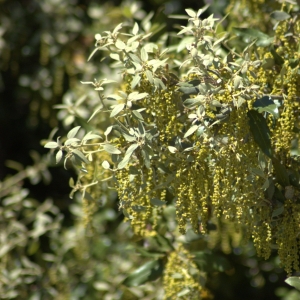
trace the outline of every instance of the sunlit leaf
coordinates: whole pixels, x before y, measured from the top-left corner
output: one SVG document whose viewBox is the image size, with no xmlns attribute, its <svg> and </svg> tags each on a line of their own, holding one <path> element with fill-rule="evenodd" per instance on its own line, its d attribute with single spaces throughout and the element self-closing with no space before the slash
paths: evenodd
<svg viewBox="0 0 300 300">
<path fill-rule="evenodd" d="M 56 155 L 56 163 L 57 165 L 60 161 L 63 155 L 63 151 L 61 150 L 59 150 Z"/>
<path fill-rule="evenodd" d="M 93 139 L 101 139 L 103 138 L 99 135 L 91 133 L 93 132 L 91 131 L 89 132 L 84 136 L 82 140 L 85 141 Z"/>
<path fill-rule="evenodd" d="M 300 291 L 300 277 L 293 276 L 288 278 L 285 281 L 286 283 Z"/>
<path fill-rule="evenodd" d="M 197 17 L 197 14 L 194 10 L 190 9 L 185 9 L 186 13 L 191 17 L 193 18 Z"/>
<path fill-rule="evenodd" d="M 122 41 L 118 39 L 115 44 L 115 45 L 118 49 L 123 50 L 126 48 L 126 44 Z"/>
<path fill-rule="evenodd" d="M 124 102 L 123 104 L 119 104 L 114 107 L 110 115 L 110 117 L 115 117 L 117 115 L 124 109 L 125 105 Z"/>
<path fill-rule="evenodd" d="M 47 143 L 46 143 L 44 147 L 47 148 L 54 149 L 52 148 L 57 148 L 59 146 L 57 142 L 49 142 Z"/>
<path fill-rule="evenodd" d="M 68 145 L 73 145 L 71 144 L 76 145 L 78 144 L 79 141 L 80 143 L 80 139 L 76 138 L 69 138 L 71 139 L 67 139 L 64 144 L 67 146 Z"/>
<path fill-rule="evenodd" d="M 69 139 L 74 137 L 78 132 L 81 127 L 82 126 L 77 126 L 75 127 L 68 132 L 67 137 Z"/>
<path fill-rule="evenodd" d="M 185 132 L 184 138 L 185 138 L 191 135 L 197 130 L 199 126 L 197 125 L 193 125 L 193 127 L 192 125 L 186 133 Z"/>
<path fill-rule="evenodd" d="M 140 81 L 141 79 L 141 76 L 138 74 L 136 74 L 132 80 L 131 85 L 131 87 L 133 90 Z"/>
<path fill-rule="evenodd" d="M 110 165 L 108 161 L 107 162 L 106 160 L 102 162 L 102 167 L 105 169 L 110 169 Z"/>
<path fill-rule="evenodd" d="M 112 145 L 110 144 L 104 144 L 103 147 L 103 149 L 107 152 L 111 154 L 121 154 L 121 151 Z"/>
<path fill-rule="evenodd" d="M 127 150 L 123 159 L 118 165 L 118 169 L 123 169 L 128 163 L 133 153 L 139 146 L 138 144 L 132 144 Z"/>
</svg>

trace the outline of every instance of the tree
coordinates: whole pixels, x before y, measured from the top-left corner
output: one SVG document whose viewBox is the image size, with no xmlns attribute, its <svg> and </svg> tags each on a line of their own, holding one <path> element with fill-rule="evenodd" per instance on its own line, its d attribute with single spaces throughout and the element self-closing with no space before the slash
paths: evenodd
<svg viewBox="0 0 300 300">
<path fill-rule="evenodd" d="M 116 273 L 116 262 L 122 262 L 119 267 L 127 273 L 136 265 L 136 270 L 121 279 L 123 299 L 211 299 L 217 287 L 212 279 L 214 272 L 232 272 L 232 258 L 229 253 L 242 253 L 249 258 L 252 242 L 258 256 L 268 260 L 277 256 L 288 277 L 287 282 L 295 287 L 299 285 L 298 273 L 299 225 L 299 155 L 298 151 L 299 61 L 299 33 L 298 6 L 290 1 L 283 4 L 232 1 L 227 9 L 231 13 L 221 20 L 207 13 L 207 6 L 198 10 L 187 8 L 184 15 L 172 17 L 188 23 L 177 27 L 177 32 L 161 32 L 161 25 L 152 22 L 153 15 L 135 9 L 135 16 L 117 25 L 114 29 L 95 34 L 95 48 L 89 57 L 90 63 L 103 70 L 100 79 L 82 81 L 84 88 L 72 100 L 56 106 L 67 125 L 74 124 L 65 136 L 49 139 L 43 143 L 55 156 L 56 163 L 76 170 L 78 178 L 70 180 L 71 198 L 82 203 L 86 232 L 80 227 L 80 240 L 71 239 L 76 245 L 73 256 L 67 251 L 73 247 L 71 242 L 64 245 L 62 233 L 52 235 L 53 255 L 46 257 L 63 282 L 59 289 L 60 279 L 53 280 L 61 296 L 71 294 L 65 270 L 72 274 L 72 284 L 93 290 L 87 297 L 98 297 L 113 294 L 112 288 L 121 284 L 117 280 L 110 285 L 102 274 L 104 269 L 112 281 Z M 120 211 L 126 220 L 113 231 L 106 229 L 117 219 L 117 215 L 103 216 L 115 204 L 116 192 Z M 96 270 L 91 266 L 108 255 L 117 258 L 108 265 L 115 268 L 111 271 L 106 263 Z M 104 235 L 112 246 L 105 246 L 96 239 L 95 233 Z M 230 287 L 218 284 L 224 288 L 223 299 L 232 299 Z M 87 264 L 89 272 L 79 279 L 75 278 Z M 105 249 L 101 254 L 96 251 L 98 245 Z M 65 267 L 61 268 L 59 257 L 63 257 Z M 78 270 L 72 266 L 78 256 Z M 98 100 L 87 90 L 92 87 Z M 123 264 L 125 259 L 130 260 L 130 268 Z M 86 120 L 80 111 L 89 112 Z M 253 299 L 253 295 L 245 295 L 243 299 Z M 240 28 L 242 20 L 248 25 Z M 120 244 L 131 245 L 129 250 Z M 100 63 L 94 60 L 101 55 Z M 253 284 L 259 285 L 257 277 Z M 136 256 L 137 251 L 144 259 Z"/>
</svg>

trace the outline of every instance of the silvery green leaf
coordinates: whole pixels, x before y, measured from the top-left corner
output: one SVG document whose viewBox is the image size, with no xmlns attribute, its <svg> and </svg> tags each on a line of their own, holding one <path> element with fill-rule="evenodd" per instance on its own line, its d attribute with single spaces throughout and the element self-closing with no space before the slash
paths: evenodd
<svg viewBox="0 0 300 300">
<path fill-rule="evenodd" d="M 200 118 L 201 117 L 205 116 L 205 106 L 201 105 L 199 105 L 196 112 L 198 117 Z"/>
<path fill-rule="evenodd" d="M 148 93 L 143 93 L 133 92 L 128 95 L 128 100 L 133 101 L 137 101 L 142 99 L 148 96 Z"/>
<path fill-rule="evenodd" d="M 289 19 L 291 16 L 291 15 L 283 11 L 277 11 L 279 10 L 275 11 L 274 11 L 270 14 L 271 18 L 272 18 L 278 21 L 281 21 Z"/>
<path fill-rule="evenodd" d="M 91 131 L 89 132 L 84 136 L 82 140 L 85 141 L 93 139 L 101 139 L 103 138 L 99 135 L 91 133 L 93 132 Z"/>
<path fill-rule="evenodd" d="M 128 39 L 127 44 L 130 45 L 134 42 L 141 37 L 141 34 L 137 34 L 139 35 L 132 36 L 132 37 Z"/>
<path fill-rule="evenodd" d="M 131 156 L 132 154 L 139 146 L 138 144 L 134 144 L 130 145 L 130 146 L 127 150 L 125 154 L 125 156 Z"/>
<path fill-rule="evenodd" d="M 155 86 L 155 87 L 159 88 L 166 89 L 166 87 L 164 83 L 163 83 L 161 79 L 157 78 L 154 78 L 153 82 Z"/>
<path fill-rule="evenodd" d="M 140 82 L 141 78 L 139 74 L 136 74 L 132 80 L 131 84 L 131 88 L 134 89 L 136 85 Z"/>
<path fill-rule="evenodd" d="M 135 22 L 134 26 L 132 30 L 133 35 L 137 35 L 138 31 L 139 31 L 139 27 L 137 23 Z"/>
<path fill-rule="evenodd" d="M 184 149 L 183 152 L 188 152 L 193 150 L 195 148 L 193 147 L 188 147 Z M 197 127 L 197 129 L 198 129 L 198 128 Z"/>
<path fill-rule="evenodd" d="M 219 101 L 214 99 L 214 100 L 211 101 L 211 105 L 215 107 L 222 107 L 222 105 Z"/>
<path fill-rule="evenodd" d="M 90 61 L 90 60 L 93 56 L 99 49 L 100 48 L 95 48 L 92 52 L 88 58 L 88 61 Z M 80 82 L 84 84 L 86 83 Z M 93 82 L 92 83 L 93 85 Z"/>
<path fill-rule="evenodd" d="M 171 49 L 167 48 L 165 49 L 160 53 L 159 57 L 161 58 Z"/>
<path fill-rule="evenodd" d="M 248 64 L 246 64 L 242 67 L 241 72 L 243 74 L 245 74 L 247 72 L 248 68 Z"/>
<path fill-rule="evenodd" d="M 110 57 L 115 60 L 120 61 L 120 57 L 119 54 L 115 53 L 110 53 Z"/>
<path fill-rule="evenodd" d="M 78 159 L 83 162 L 87 164 L 89 164 L 89 162 L 87 158 L 86 158 L 82 152 L 76 149 L 72 151 L 73 156 L 77 159 Z"/>
<path fill-rule="evenodd" d="M 136 41 L 131 43 L 129 48 L 126 49 L 129 51 L 134 51 L 139 47 L 139 43 L 140 42 Z"/>
<path fill-rule="evenodd" d="M 67 139 L 64 144 L 67 145 L 78 144 L 79 141 L 80 143 L 80 139 L 76 138 L 69 138 L 71 139 Z"/>
<path fill-rule="evenodd" d="M 122 161 L 118 164 L 118 169 L 123 169 L 128 163 L 130 159 L 130 156 L 125 156 Z"/>
<path fill-rule="evenodd" d="M 115 44 L 115 45 L 118 49 L 123 50 L 126 48 L 126 44 L 122 41 L 118 39 Z"/>
<path fill-rule="evenodd" d="M 121 154 L 121 151 L 112 145 L 110 144 L 104 144 L 103 147 L 103 149 L 107 152 L 111 154 Z"/>
<path fill-rule="evenodd" d="M 184 37 L 179 43 L 177 48 L 177 52 L 181 52 L 182 50 L 186 49 L 187 46 L 192 44 L 194 41 L 194 37 L 192 36 L 186 36 L 188 37 Z M 192 33 L 192 27 L 188 27 L 181 31 L 181 33 L 188 31 L 191 33 Z M 192 61 L 191 60 L 191 59 L 186 60 L 186 62 Z M 184 65 L 185 63 L 185 62 L 181 64 Z M 179 31 L 178 36 L 180 33 Z"/>
<path fill-rule="evenodd" d="M 213 43 L 213 47 L 214 47 L 223 41 L 227 36 L 227 34 L 224 35 L 224 36 L 220 38 L 216 41 Z"/>
<path fill-rule="evenodd" d="M 197 115 L 193 113 L 194 114 L 189 114 L 188 117 L 189 119 L 193 119 L 197 118 Z"/>
<path fill-rule="evenodd" d="M 92 119 L 103 107 L 103 106 L 101 103 L 95 110 L 88 120 L 87 122 L 89 122 L 91 119 L 92 121 Z"/>
<path fill-rule="evenodd" d="M 153 73 L 154 71 L 155 73 L 157 69 L 162 66 L 165 65 L 165 64 L 168 59 L 169 58 L 167 58 L 163 60 L 153 59 L 148 62 L 148 65 L 152 66 Z"/>
<path fill-rule="evenodd" d="M 46 143 L 44 147 L 47 148 L 51 148 L 49 149 L 56 148 L 59 146 L 57 142 L 50 142 Z"/>
<path fill-rule="evenodd" d="M 124 23 L 121 23 L 117 25 L 113 31 L 113 34 L 117 33 L 122 27 L 122 24 Z"/>
<path fill-rule="evenodd" d="M 199 125 L 193 125 L 193 127 L 192 125 L 186 133 L 185 132 L 184 138 L 185 138 L 191 135 L 198 129 Z"/>
<path fill-rule="evenodd" d="M 144 62 L 148 61 L 148 54 L 144 47 L 141 49 L 141 57 L 142 61 L 146 61 Z"/>
<path fill-rule="evenodd" d="M 206 5 L 199 9 L 197 13 L 197 17 L 198 17 L 210 7 L 210 4 L 206 4 Z M 211 15 L 208 19 L 212 16 L 214 15 Z"/>
<path fill-rule="evenodd" d="M 132 112 L 132 116 L 136 119 L 139 120 L 144 121 L 143 117 L 142 116 L 137 110 L 133 110 Z"/>
<path fill-rule="evenodd" d="M 239 96 L 238 98 L 237 105 L 236 103 L 237 108 L 241 107 L 242 104 L 246 102 L 246 101 L 243 97 Z"/>
<path fill-rule="evenodd" d="M 63 151 L 61 150 L 59 150 L 56 155 L 56 163 L 57 165 L 60 161 L 62 157 L 63 153 Z"/>
<path fill-rule="evenodd" d="M 240 65 L 234 62 L 229 62 L 229 64 L 238 68 L 240 67 Z"/>
<path fill-rule="evenodd" d="M 101 85 L 113 83 L 117 83 L 116 82 L 115 80 L 105 79 L 107 78 L 101 80 Z"/>
<path fill-rule="evenodd" d="M 197 17 L 197 14 L 194 10 L 190 9 L 185 9 L 186 13 L 191 17 L 193 18 Z"/>
<path fill-rule="evenodd" d="M 110 126 L 105 130 L 104 135 L 107 136 L 109 135 L 113 128 L 113 126 Z"/>
<path fill-rule="evenodd" d="M 102 162 L 102 167 L 105 169 L 110 169 L 110 165 L 108 161 L 107 162 L 106 160 Z"/>
<path fill-rule="evenodd" d="M 146 70 L 145 73 L 148 80 L 152 85 L 153 83 L 153 79 L 154 81 L 152 73 L 150 70 Z"/>
<path fill-rule="evenodd" d="M 178 152 L 177 148 L 172 146 L 168 146 L 169 151 L 172 153 L 177 153 Z"/>
<path fill-rule="evenodd" d="M 187 295 L 187 294 L 191 293 L 191 290 L 188 288 L 183 288 L 181 291 L 176 294 L 176 295 L 178 298 L 182 298 L 182 297 Z M 178 272 L 177 274 L 179 274 Z"/>
<path fill-rule="evenodd" d="M 236 76 L 234 80 L 234 88 L 237 89 L 240 87 L 241 83 L 241 77 L 240 76 Z"/>
<path fill-rule="evenodd" d="M 132 53 L 129 53 L 129 55 L 133 62 L 138 63 L 136 64 L 140 64 L 142 62 L 140 58 L 136 55 Z"/>
<path fill-rule="evenodd" d="M 195 106 L 200 103 L 201 103 L 201 100 L 198 98 L 199 99 L 195 98 L 191 98 L 187 99 L 183 102 L 184 106 L 185 106 L 189 108 L 191 108 Z"/>
<path fill-rule="evenodd" d="M 69 137 L 69 139 L 74 137 L 78 132 L 81 127 L 82 126 L 77 126 L 75 127 L 68 132 L 67 137 L 68 139 Z"/>
<path fill-rule="evenodd" d="M 158 45 L 154 43 L 147 43 L 144 47 L 147 52 L 154 53 L 158 50 Z"/>
<path fill-rule="evenodd" d="M 84 95 L 78 99 L 75 103 L 75 106 L 79 106 L 80 105 L 84 102 L 87 97 L 87 95 Z"/>
<path fill-rule="evenodd" d="M 132 135 L 130 135 L 124 132 L 121 132 L 122 136 L 126 139 L 127 142 L 131 142 L 136 141 L 136 137 Z"/>
<path fill-rule="evenodd" d="M 126 99 L 127 95 L 125 93 L 125 97 L 119 95 L 111 94 L 112 95 L 108 95 L 107 98 L 109 100 L 119 100 Z"/>
<path fill-rule="evenodd" d="M 199 126 L 198 130 L 197 128 L 196 136 L 199 137 L 205 132 L 205 127 L 203 126 Z"/>
<path fill-rule="evenodd" d="M 92 153 L 90 153 L 87 155 L 87 159 L 91 162 L 93 161 L 93 157 Z"/>
<path fill-rule="evenodd" d="M 146 39 L 152 35 L 152 32 L 147 33 L 149 34 L 143 35 L 142 40 Z"/>
<path fill-rule="evenodd" d="M 127 93 L 121 90 L 119 90 L 119 94 L 121 95 L 122 99 L 126 99 L 127 97 Z"/>
<path fill-rule="evenodd" d="M 119 104 L 114 107 L 110 115 L 110 117 L 113 117 L 120 113 L 124 108 L 125 106 L 124 102 L 123 104 Z"/>
</svg>

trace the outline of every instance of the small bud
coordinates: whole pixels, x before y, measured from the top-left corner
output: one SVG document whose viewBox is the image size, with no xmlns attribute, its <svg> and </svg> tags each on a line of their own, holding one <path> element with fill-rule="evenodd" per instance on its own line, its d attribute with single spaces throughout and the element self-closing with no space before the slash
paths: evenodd
<svg viewBox="0 0 300 300">
<path fill-rule="evenodd" d="M 127 104 L 126 104 L 129 109 L 132 107 L 132 101 L 127 101 Z"/>
</svg>

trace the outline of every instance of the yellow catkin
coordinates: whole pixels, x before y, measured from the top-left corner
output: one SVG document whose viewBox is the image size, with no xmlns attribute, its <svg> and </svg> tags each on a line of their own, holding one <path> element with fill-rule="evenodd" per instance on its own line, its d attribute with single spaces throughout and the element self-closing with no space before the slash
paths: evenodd
<svg viewBox="0 0 300 300">
<path fill-rule="evenodd" d="M 299 204 L 295 203 L 291 200 L 287 200 L 284 206 L 284 213 L 282 219 L 278 222 L 277 231 L 277 236 L 276 243 L 278 246 L 278 252 L 281 264 L 285 269 L 290 276 L 292 274 L 292 270 L 299 271 L 299 233 L 300 213 L 300 209 Z"/>
<path fill-rule="evenodd" d="M 193 261 L 193 258 L 189 252 L 180 244 L 175 251 L 171 252 L 168 258 L 163 277 L 163 284 L 165 292 L 164 300 L 169 300 L 178 299 L 178 293 L 182 292 L 186 290 L 188 293 L 180 298 L 182 299 L 202 299 L 201 294 L 202 290 L 202 286 L 200 284 L 200 279 L 202 275 L 199 270 Z"/>
</svg>

